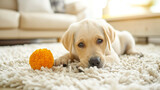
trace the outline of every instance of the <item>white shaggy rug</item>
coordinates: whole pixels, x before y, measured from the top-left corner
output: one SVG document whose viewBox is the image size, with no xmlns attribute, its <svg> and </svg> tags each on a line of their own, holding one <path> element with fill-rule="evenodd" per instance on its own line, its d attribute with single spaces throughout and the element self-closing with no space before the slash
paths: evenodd
<svg viewBox="0 0 160 90">
<path fill-rule="evenodd" d="M 55 90 L 145 90 L 149 89 L 154 90 L 160 90 L 160 46 L 156 46 L 151 44 L 149 45 L 137 45 L 136 48 L 144 54 L 144 57 L 140 58 L 138 57 L 140 56 L 128 55 L 124 55 L 120 56 L 121 61 L 122 65 L 109 65 L 108 64 L 106 68 L 98 69 L 94 67 L 95 68 L 84 68 L 83 71 L 85 72 L 78 72 L 77 68 L 76 67 L 77 62 L 72 63 L 67 67 L 58 66 L 50 69 L 45 68 L 41 68 L 41 70 L 32 70 L 29 64 L 29 57 L 34 50 L 41 48 L 47 48 L 51 50 L 53 54 L 54 58 L 56 58 L 62 55 L 67 52 L 63 47 L 61 44 L 57 43 L 51 44 L 34 44 L 28 45 L 6 46 L 0 46 L 0 87 L 11 87 L 19 89 L 24 89 L 24 90 L 28 89 Z"/>
</svg>

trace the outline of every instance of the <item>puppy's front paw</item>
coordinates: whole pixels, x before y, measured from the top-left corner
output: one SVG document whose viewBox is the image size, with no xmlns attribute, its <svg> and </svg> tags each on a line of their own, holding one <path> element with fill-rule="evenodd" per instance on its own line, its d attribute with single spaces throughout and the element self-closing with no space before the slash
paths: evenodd
<svg viewBox="0 0 160 90">
<path fill-rule="evenodd" d="M 57 59 L 56 59 L 54 64 L 55 66 L 62 65 L 63 65 L 65 68 L 70 60 L 71 60 L 68 54 L 67 54 L 63 56 L 62 56 Z"/>
<path fill-rule="evenodd" d="M 79 62 L 77 66 L 76 66 L 79 72 L 84 72 L 83 68 L 80 62 Z"/>
<path fill-rule="evenodd" d="M 63 65 L 65 66 L 63 67 L 67 66 L 68 62 L 68 60 L 60 58 L 56 59 L 54 64 L 56 65 L 54 66 Z"/>
</svg>

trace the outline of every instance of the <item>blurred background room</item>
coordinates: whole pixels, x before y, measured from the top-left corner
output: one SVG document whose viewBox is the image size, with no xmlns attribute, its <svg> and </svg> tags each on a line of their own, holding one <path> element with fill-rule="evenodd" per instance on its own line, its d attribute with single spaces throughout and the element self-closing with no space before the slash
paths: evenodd
<svg viewBox="0 0 160 90">
<path fill-rule="evenodd" d="M 59 42 L 64 32 L 66 31 L 70 24 L 74 23 L 86 18 L 103 18 L 109 23 L 116 29 L 121 31 L 126 30 L 132 33 L 135 38 L 137 43 L 151 43 L 160 44 L 160 0 L 0 0 L 0 45 L 14 45 L 21 44 L 38 43 L 42 43 Z"/>
</svg>

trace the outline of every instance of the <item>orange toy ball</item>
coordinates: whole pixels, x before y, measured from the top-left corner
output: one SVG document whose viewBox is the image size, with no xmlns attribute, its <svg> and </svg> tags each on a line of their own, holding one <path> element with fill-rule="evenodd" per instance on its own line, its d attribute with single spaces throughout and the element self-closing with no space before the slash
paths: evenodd
<svg viewBox="0 0 160 90">
<path fill-rule="evenodd" d="M 31 67 L 31 68 L 35 70 L 36 69 L 40 70 L 42 66 L 45 67 L 51 68 L 53 66 L 54 62 L 54 58 L 50 50 L 46 49 L 37 49 L 37 50 L 33 52 L 29 59 L 29 63 Z"/>
</svg>

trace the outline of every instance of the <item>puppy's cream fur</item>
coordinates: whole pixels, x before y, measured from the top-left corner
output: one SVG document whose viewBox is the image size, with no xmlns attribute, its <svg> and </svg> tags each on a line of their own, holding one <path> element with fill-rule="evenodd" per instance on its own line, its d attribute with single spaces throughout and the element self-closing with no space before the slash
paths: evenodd
<svg viewBox="0 0 160 90">
<path fill-rule="evenodd" d="M 106 63 L 119 63 L 119 55 L 126 53 L 127 54 L 139 54 L 135 49 L 135 42 L 132 36 L 129 32 L 125 31 L 120 32 L 120 31 L 115 30 L 112 26 L 103 20 L 101 19 L 86 19 L 79 22 L 72 24 L 69 28 L 64 34 L 62 38 L 62 42 L 64 46 L 69 52 L 69 53 L 55 60 L 55 65 L 66 64 L 68 63 L 68 60 L 72 60 L 75 59 L 80 61 L 79 66 L 84 67 L 89 67 L 89 61 L 91 57 L 96 56 L 100 57 L 101 59 L 100 67 L 104 67 Z M 78 45 L 81 41 L 82 42 L 85 44 L 85 47 L 83 48 L 78 47 Z M 98 44 L 96 43 L 97 39 L 101 39 L 104 41 L 100 44 Z"/>
</svg>

